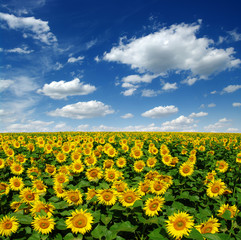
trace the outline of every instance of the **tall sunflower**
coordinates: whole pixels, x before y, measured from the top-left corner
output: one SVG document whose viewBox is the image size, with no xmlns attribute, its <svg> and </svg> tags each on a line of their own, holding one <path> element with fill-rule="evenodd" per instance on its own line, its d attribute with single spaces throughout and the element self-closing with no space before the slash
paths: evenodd
<svg viewBox="0 0 241 240">
<path fill-rule="evenodd" d="M 37 216 L 37 218 L 36 216 L 32 222 L 32 225 L 35 231 L 36 231 L 42 234 L 49 234 L 54 228 L 55 224 L 54 219 L 48 216 Z"/>
<path fill-rule="evenodd" d="M 15 175 L 19 175 L 23 173 L 24 169 L 23 165 L 19 163 L 14 162 L 11 166 L 10 168 L 11 172 Z"/>
<path fill-rule="evenodd" d="M 108 205 L 114 205 L 116 203 L 117 197 L 117 192 L 113 189 L 105 189 L 103 190 L 98 190 L 97 193 L 98 200 L 101 204 Z"/>
<path fill-rule="evenodd" d="M 8 184 L 4 182 L 0 182 L 0 196 L 5 194 L 6 195 L 9 193 L 10 189 Z"/>
<path fill-rule="evenodd" d="M 147 199 L 145 203 L 145 207 L 142 209 L 144 210 L 146 215 L 149 216 L 153 217 L 154 215 L 158 215 L 158 212 L 162 210 L 161 209 L 164 203 L 164 198 L 163 198 L 156 196 L 157 197 Z"/>
<path fill-rule="evenodd" d="M 14 217 L 5 216 L 1 219 L 0 220 L 0 235 L 3 236 L 9 236 L 13 233 L 14 233 L 18 230 L 19 224 L 16 218 Z"/>
<path fill-rule="evenodd" d="M 10 187 L 11 189 L 15 191 L 19 191 L 20 190 L 24 187 L 24 183 L 22 178 L 20 177 L 12 177 L 9 179 Z"/>
<path fill-rule="evenodd" d="M 226 161 L 222 160 L 216 162 L 216 167 L 217 171 L 221 172 L 222 173 L 226 172 L 228 169 L 228 163 Z"/>
<path fill-rule="evenodd" d="M 207 221 L 202 223 L 199 225 L 195 226 L 196 229 L 202 234 L 208 233 L 212 233 L 213 234 L 218 232 L 219 231 L 218 228 L 219 228 L 221 224 L 219 222 L 218 224 L 218 219 L 214 218 L 213 219 L 213 215 L 212 217 L 207 220 Z"/>
<path fill-rule="evenodd" d="M 226 187 L 224 181 L 223 183 L 221 179 L 217 179 L 219 180 L 214 180 L 214 181 L 209 183 L 208 186 L 207 191 L 207 195 L 210 197 L 215 197 L 223 194 L 225 190 Z"/>
<path fill-rule="evenodd" d="M 151 192 L 157 195 L 159 195 L 163 194 L 167 191 L 168 187 L 168 184 L 165 182 L 161 180 L 153 180 L 155 181 L 151 181 L 150 188 L 151 186 Z"/>
<path fill-rule="evenodd" d="M 87 212 L 87 210 L 79 209 L 81 210 L 76 210 L 71 213 L 73 215 L 69 217 L 68 217 L 66 221 L 67 228 L 70 228 L 72 232 L 77 234 L 78 233 L 84 234 L 92 229 L 93 217 L 92 214 Z"/>
<path fill-rule="evenodd" d="M 28 203 L 33 203 L 37 200 L 39 199 L 39 195 L 36 193 L 31 189 L 27 187 L 27 188 L 22 189 L 20 192 L 20 198 L 21 198 L 23 202 Z"/>
<path fill-rule="evenodd" d="M 77 160 L 73 162 L 72 162 L 71 166 L 71 170 L 75 173 L 79 173 L 83 172 L 84 168 L 84 166 L 81 160 Z"/>
<path fill-rule="evenodd" d="M 52 214 L 55 208 L 51 203 L 46 203 L 39 201 L 35 201 L 37 202 L 34 202 L 31 209 L 30 208 L 31 213 L 33 216 L 37 216 L 37 214 L 41 212 L 42 209 L 47 215 L 48 216 L 52 216 Z"/>
<path fill-rule="evenodd" d="M 228 204 L 223 204 L 218 211 L 218 216 L 222 217 L 222 216 L 227 210 L 231 212 L 231 216 L 230 217 L 232 218 L 236 216 L 236 215 L 239 211 L 236 205 L 231 206 Z"/>
<path fill-rule="evenodd" d="M 173 237 L 177 240 L 181 238 L 185 235 L 188 236 L 190 232 L 194 225 L 194 221 L 192 216 L 185 212 L 179 212 L 178 210 L 178 213 L 175 213 L 171 216 L 169 216 L 167 221 L 165 222 L 167 223 L 166 226 L 168 234 Z"/>
<path fill-rule="evenodd" d="M 183 177 L 190 176 L 193 174 L 194 170 L 194 165 L 189 162 L 185 162 L 180 166 L 179 171 L 179 172 Z"/>
<path fill-rule="evenodd" d="M 145 162 L 142 160 L 137 160 L 139 161 L 135 161 L 134 164 L 134 171 L 140 173 L 138 172 L 142 172 L 142 170 L 143 170 L 145 166 Z"/>
<path fill-rule="evenodd" d="M 122 193 L 119 194 L 119 200 L 122 204 L 123 206 L 128 207 L 132 206 L 135 202 L 135 201 L 140 199 L 140 195 L 139 192 L 138 192 L 134 189 L 128 189 L 126 190 Z"/>
<path fill-rule="evenodd" d="M 104 177 L 107 182 L 113 182 L 115 181 L 120 177 L 121 173 L 115 169 L 111 168 L 110 169 L 106 169 L 105 172 L 105 173 Z"/>
<path fill-rule="evenodd" d="M 103 173 L 102 172 L 100 167 L 94 167 L 96 168 L 91 168 L 87 169 L 86 174 L 88 180 L 91 181 L 96 181 L 102 178 Z"/>
<path fill-rule="evenodd" d="M 83 203 L 82 196 L 81 192 L 77 189 L 75 190 L 69 190 L 65 192 L 64 199 L 70 204 L 79 205 Z"/>
</svg>

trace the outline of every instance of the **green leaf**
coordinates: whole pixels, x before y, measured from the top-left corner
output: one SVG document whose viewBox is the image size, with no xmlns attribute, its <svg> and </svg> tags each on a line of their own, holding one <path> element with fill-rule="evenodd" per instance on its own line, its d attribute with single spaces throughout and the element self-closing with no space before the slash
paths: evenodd
<svg viewBox="0 0 241 240">
<path fill-rule="evenodd" d="M 106 235 L 107 228 L 105 227 L 107 226 L 103 226 L 99 224 L 98 224 L 95 229 L 91 232 L 91 235 L 95 238 L 100 239 Z"/>
<path fill-rule="evenodd" d="M 66 240 L 71 240 L 75 239 L 74 235 L 72 233 L 68 233 L 68 235 L 67 233 L 63 239 Z"/>
<path fill-rule="evenodd" d="M 110 227 L 110 230 L 117 233 L 122 231 L 125 232 L 135 232 L 135 230 L 136 230 L 138 226 L 136 226 L 130 225 L 132 224 L 128 221 L 120 223 L 117 223 L 115 224 Z"/>
<path fill-rule="evenodd" d="M 41 238 L 40 234 L 36 232 L 35 232 L 27 239 L 30 240 L 40 240 Z"/>
<path fill-rule="evenodd" d="M 66 211 L 60 212 L 61 217 L 62 216 L 70 216 L 71 214 L 71 212 L 69 211 L 64 210 Z"/>
<path fill-rule="evenodd" d="M 94 219 L 94 223 L 98 223 L 100 219 L 101 215 L 101 213 L 99 209 L 98 211 L 94 211 L 92 215 L 93 215 Z"/>
<path fill-rule="evenodd" d="M 17 217 L 15 218 L 17 218 L 19 223 L 29 225 L 27 224 L 31 224 L 32 220 L 33 220 L 31 216 L 29 215 L 25 215 L 16 213 L 12 215 Z"/>
<path fill-rule="evenodd" d="M 202 234 L 202 236 L 206 238 L 208 240 L 222 240 L 219 236 L 219 234 L 215 233 L 217 234 L 205 233 L 207 234 Z"/>
<path fill-rule="evenodd" d="M 188 236 L 188 238 L 195 240 L 203 240 L 204 239 L 202 235 L 197 229 L 193 228 Z"/>
<path fill-rule="evenodd" d="M 116 204 L 110 209 L 111 211 L 114 210 L 124 211 L 127 209 L 123 207 L 118 203 Z"/>
<path fill-rule="evenodd" d="M 143 203 L 142 200 L 139 200 L 135 201 L 135 202 L 132 207 L 133 208 L 137 207 L 141 207 L 142 208 L 143 207 Z"/>
<path fill-rule="evenodd" d="M 52 197 L 47 201 L 52 202 L 58 202 L 59 200 L 59 198 L 55 196 Z"/>
<path fill-rule="evenodd" d="M 105 225 L 109 225 L 108 224 L 112 219 L 112 215 L 108 215 L 108 216 L 104 214 L 101 215 L 101 220 Z"/>
<path fill-rule="evenodd" d="M 184 193 L 183 191 L 179 197 L 181 199 L 189 199 L 189 192 L 188 191 L 184 191 Z"/>
<path fill-rule="evenodd" d="M 221 215 L 223 216 L 220 216 L 226 220 L 231 220 L 234 218 L 231 218 L 231 211 L 227 210 Z"/>
<path fill-rule="evenodd" d="M 62 240 L 63 239 L 61 234 L 59 233 L 55 236 L 54 240 Z"/>
<path fill-rule="evenodd" d="M 65 221 L 62 219 L 61 219 L 57 221 L 56 224 L 56 228 L 59 230 L 66 230 L 67 228 Z"/>
<path fill-rule="evenodd" d="M 149 234 L 148 235 L 149 239 L 152 240 L 164 240 L 168 238 L 166 238 L 161 234 L 160 233 L 160 229 L 158 228 L 154 230 Z"/>
<path fill-rule="evenodd" d="M 90 186 L 90 182 L 89 181 L 81 180 L 80 183 L 77 184 L 77 188 L 79 188 L 77 189 Z"/>
<path fill-rule="evenodd" d="M 59 210 L 57 209 L 63 209 L 68 207 L 69 206 L 67 202 L 63 201 L 59 201 L 61 202 L 51 203 L 54 205 L 55 209 Z"/>
<path fill-rule="evenodd" d="M 31 234 L 32 231 L 31 227 L 27 227 L 29 226 L 25 227 L 26 234 Z"/>
</svg>

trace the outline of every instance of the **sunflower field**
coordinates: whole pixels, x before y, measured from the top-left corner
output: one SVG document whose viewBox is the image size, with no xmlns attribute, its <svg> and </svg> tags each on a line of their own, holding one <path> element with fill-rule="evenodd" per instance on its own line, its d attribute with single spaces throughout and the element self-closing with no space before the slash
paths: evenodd
<svg viewBox="0 0 241 240">
<path fill-rule="evenodd" d="M 101 132 L 60 132 L 56 133 L 0 133 L 0 239 L 29 240 L 62 240 L 83 239 L 90 240 L 135 239 L 144 240 L 193 239 L 200 240 L 205 239 L 216 240 L 241 239 L 241 134 L 207 133 Z"/>
</svg>

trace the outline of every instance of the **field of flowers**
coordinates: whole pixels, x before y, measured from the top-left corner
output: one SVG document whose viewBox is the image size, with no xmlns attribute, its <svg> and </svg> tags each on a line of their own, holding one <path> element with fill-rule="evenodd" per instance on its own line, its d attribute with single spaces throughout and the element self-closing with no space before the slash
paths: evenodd
<svg viewBox="0 0 241 240">
<path fill-rule="evenodd" d="M 119 133 L 68 132 L 64 133 L 26 133 L 0 134 L 0 239 L 28 240 L 53 239 L 51 240 L 92 239 L 120 240 L 127 239 L 151 240 L 174 239 L 193 239 L 200 240 L 205 239 L 216 240 L 241 239 L 241 134 L 189 133 L 139 133 L 123 132 Z"/>
</svg>

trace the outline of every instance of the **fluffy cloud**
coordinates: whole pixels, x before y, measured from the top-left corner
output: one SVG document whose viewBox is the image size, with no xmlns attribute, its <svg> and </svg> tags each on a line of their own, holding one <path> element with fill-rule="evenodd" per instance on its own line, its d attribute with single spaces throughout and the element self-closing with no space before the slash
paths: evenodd
<svg viewBox="0 0 241 240">
<path fill-rule="evenodd" d="M 205 112 L 200 112 L 198 113 L 192 113 L 188 116 L 192 118 L 195 117 L 201 117 L 206 116 L 209 114 Z"/>
<path fill-rule="evenodd" d="M 172 70 L 182 70 L 191 71 L 193 75 L 196 75 L 203 78 L 207 78 L 211 74 L 225 70 L 233 67 L 237 67 L 241 62 L 240 59 L 236 59 L 232 56 L 235 53 L 233 48 L 223 49 L 217 49 L 212 46 L 213 42 L 214 41 L 205 37 L 199 38 L 196 35 L 200 27 L 198 24 L 185 24 L 183 23 L 178 25 L 173 25 L 168 28 L 163 28 L 160 30 L 149 35 L 138 38 L 132 38 L 125 45 L 121 39 L 119 46 L 112 48 L 110 52 L 104 54 L 103 59 L 107 61 L 114 61 L 130 65 L 132 69 L 136 69 L 140 72 L 147 71 L 157 74 L 162 74 Z"/>
<path fill-rule="evenodd" d="M 181 82 L 181 83 L 186 84 L 190 86 L 194 84 L 195 82 L 199 80 L 198 78 L 194 77 L 188 77 L 188 78 L 182 81 Z"/>
<path fill-rule="evenodd" d="M 142 96 L 147 97 L 153 97 L 157 96 L 160 92 L 161 91 L 157 91 L 150 89 L 143 89 L 142 92 Z"/>
<path fill-rule="evenodd" d="M 178 112 L 178 108 L 172 105 L 168 106 L 159 106 L 149 110 L 141 114 L 144 117 L 156 118 L 165 117 Z"/>
<path fill-rule="evenodd" d="M 215 103 L 211 103 L 207 105 L 209 106 L 207 107 L 211 108 L 216 107 L 216 104 Z"/>
<path fill-rule="evenodd" d="M 217 122 L 213 124 L 209 124 L 209 125 L 204 127 L 204 130 L 210 132 L 215 132 L 227 126 L 228 124 L 231 120 L 225 119 L 227 118 L 221 118 L 223 119 L 219 119 L 218 122 Z"/>
<path fill-rule="evenodd" d="M 226 132 L 238 132 L 240 130 L 237 128 L 228 128 Z"/>
<path fill-rule="evenodd" d="M 26 54 L 30 54 L 30 53 L 34 51 L 32 50 L 28 50 L 28 47 L 27 46 L 23 46 L 22 48 L 19 47 L 11 49 L 7 49 L 3 50 L 5 49 L 0 49 L 0 52 L 11 53 Z"/>
<path fill-rule="evenodd" d="M 222 93 L 231 93 L 236 91 L 240 89 L 241 87 L 241 85 L 230 85 L 226 87 L 222 90 Z"/>
<path fill-rule="evenodd" d="M 74 57 L 70 57 L 67 62 L 69 63 L 73 63 L 82 61 L 84 58 L 83 56 L 80 56 L 76 58 Z"/>
<path fill-rule="evenodd" d="M 237 102 L 236 102 L 231 105 L 234 107 L 241 107 L 241 103 Z"/>
<path fill-rule="evenodd" d="M 95 91 L 96 89 L 96 87 L 89 84 L 85 84 L 82 82 L 77 78 L 74 79 L 74 80 L 67 82 L 63 81 L 59 81 L 59 82 L 54 81 L 49 84 L 45 84 L 43 88 L 38 90 L 37 92 L 39 93 L 43 93 L 43 94 L 52 98 L 53 99 L 66 99 L 67 96 L 82 95 L 87 95 Z"/>
<path fill-rule="evenodd" d="M 135 117 L 134 116 L 134 115 L 130 113 L 128 113 L 122 116 L 121 117 L 121 118 L 126 119 Z"/>
<path fill-rule="evenodd" d="M 133 88 L 130 88 L 126 90 L 121 92 L 124 96 L 132 96 L 137 89 L 138 88 L 131 87 Z"/>
<path fill-rule="evenodd" d="M 4 79 L 0 80 L 0 92 L 2 92 L 9 88 L 14 82 L 13 80 L 2 80 Z"/>
<path fill-rule="evenodd" d="M 162 86 L 162 90 L 166 91 L 171 90 L 176 90 L 178 87 L 177 88 L 176 83 L 170 84 L 172 83 L 165 83 L 163 87 Z"/>
<path fill-rule="evenodd" d="M 162 124 L 162 131 L 196 131 L 194 130 L 197 126 L 198 125 L 194 124 L 194 120 L 192 118 L 181 115 L 181 116 L 171 121 L 167 121 Z"/>
<path fill-rule="evenodd" d="M 23 31 L 21 32 L 25 33 L 22 35 L 25 37 L 32 37 L 32 38 L 40 41 L 48 45 L 50 45 L 56 42 L 57 42 L 57 40 L 54 34 L 50 32 L 50 28 L 48 24 L 48 21 L 44 21 L 40 19 L 37 19 L 33 17 L 16 17 L 15 15 L 3 13 L 0 13 L 0 21 L 5 21 L 10 29 Z"/>
<path fill-rule="evenodd" d="M 58 108 L 55 110 L 48 113 L 48 115 L 58 117 L 63 117 L 75 119 L 81 119 L 90 118 L 101 117 L 114 113 L 114 109 L 113 111 L 110 106 L 103 103 L 99 101 L 91 100 L 93 101 L 84 102 L 80 102 L 73 104 L 67 105 L 62 108 Z"/>
</svg>

